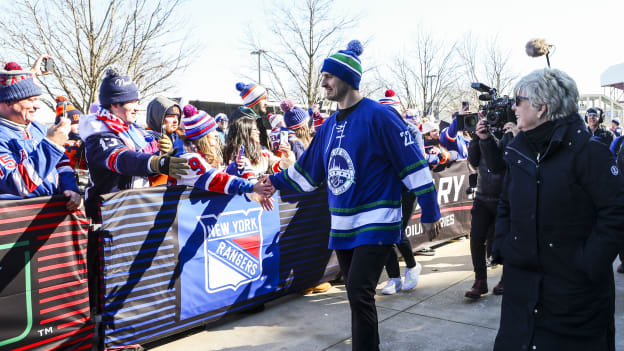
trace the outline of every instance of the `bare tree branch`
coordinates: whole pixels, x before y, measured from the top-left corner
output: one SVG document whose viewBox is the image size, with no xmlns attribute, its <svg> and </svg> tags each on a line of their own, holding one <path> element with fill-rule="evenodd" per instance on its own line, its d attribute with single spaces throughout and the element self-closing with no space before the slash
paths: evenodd
<svg viewBox="0 0 624 351">
<path fill-rule="evenodd" d="M 127 71 L 139 86 L 142 98 L 163 92 L 174 85 L 171 76 L 190 65 L 194 50 L 187 36 L 178 31 L 181 19 L 176 11 L 185 0 L 137 0 L 133 1 L 111 0 L 104 1 L 84 0 L 63 0 L 39 2 L 30 0 L 17 0 L 4 7 L 0 19 L 0 42 L 5 50 L 14 57 L 25 57 L 31 64 L 40 54 L 48 54 L 54 58 L 57 70 L 54 76 L 47 76 L 40 80 L 46 93 L 52 97 L 63 94 L 82 111 L 86 111 L 91 103 L 97 99 L 99 85 L 107 66 L 116 65 Z"/>
<path fill-rule="evenodd" d="M 263 84 L 280 99 L 288 97 L 295 99 L 310 106 L 321 98 L 321 79 L 320 70 L 323 59 L 336 51 L 339 43 L 346 48 L 346 42 L 341 38 L 344 31 L 355 26 L 355 15 L 340 14 L 333 11 L 333 0 L 307 0 L 303 1 L 291 0 L 286 3 L 276 3 L 267 10 L 267 17 L 277 19 L 269 29 L 270 36 L 259 40 L 250 32 L 244 45 L 253 50 L 262 49 L 267 50 L 262 59 L 261 71 L 269 73 L 270 85 Z M 268 43 L 273 43 L 269 48 Z"/>
</svg>

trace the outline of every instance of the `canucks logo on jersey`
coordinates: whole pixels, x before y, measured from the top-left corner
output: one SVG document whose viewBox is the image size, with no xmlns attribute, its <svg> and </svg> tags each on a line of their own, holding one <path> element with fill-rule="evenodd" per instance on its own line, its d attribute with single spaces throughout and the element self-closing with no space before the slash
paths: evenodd
<svg viewBox="0 0 624 351">
<path fill-rule="evenodd" d="M 345 149 L 339 147 L 332 150 L 329 158 L 328 177 L 328 186 L 331 192 L 335 195 L 339 195 L 344 193 L 355 183 L 355 170 L 351 158 Z"/>
</svg>

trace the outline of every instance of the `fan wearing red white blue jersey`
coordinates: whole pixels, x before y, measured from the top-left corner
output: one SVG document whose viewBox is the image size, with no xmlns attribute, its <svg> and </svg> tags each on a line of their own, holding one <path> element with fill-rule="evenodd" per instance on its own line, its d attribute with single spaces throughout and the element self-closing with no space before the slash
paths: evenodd
<svg viewBox="0 0 624 351">
<path fill-rule="evenodd" d="M 235 195 L 241 195 L 254 192 L 262 196 L 270 196 L 270 185 L 259 182 L 255 182 L 223 172 L 221 146 L 217 131 L 217 123 L 210 115 L 203 111 L 198 111 L 191 105 L 186 105 L 184 109 L 184 115 L 182 122 L 185 130 L 186 138 L 184 145 L 184 153 L 179 156 L 186 160 L 190 169 L 187 175 L 183 175 L 179 180 L 171 179 L 172 184 L 181 184 L 219 193 Z"/>
<path fill-rule="evenodd" d="M 135 123 L 139 96 L 138 88 L 129 76 L 124 76 L 115 69 L 109 67 L 100 87 L 99 99 L 101 107 L 97 112 L 80 119 L 79 128 L 81 138 L 85 141 L 85 152 L 90 175 L 90 183 L 86 191 L 87 214 L 97 221 L 99 220 L 99 209 L 100 195 L 122 190 L 149 187 L 149 176 L 165 174 L 175 177 L 185 174 L 188 167 L 185 160 L 169 154 L 159 155 L 158 143 L 154 136 Z"/>
<path fill-rule="evenodd" d="M 67 209 L 73 210 L 80 206 L 81 201 L 73 171 L 65 154 L 63 144 L 67 141 L 71 122 L 66 118 L 61 119 L 59 123 L 48 129 L 43 125 L 34 121 L 35 113 L 39 106 L 40 87 L 34 83 L 33 72 L 24 70 L 16 63 L 10 61 L 0 72 L 0 199 L 12 199 L 63 194 L 69 198 Z M 35 65 L 37 67 L 41 60 L 40 58 Z"/>
</svg>

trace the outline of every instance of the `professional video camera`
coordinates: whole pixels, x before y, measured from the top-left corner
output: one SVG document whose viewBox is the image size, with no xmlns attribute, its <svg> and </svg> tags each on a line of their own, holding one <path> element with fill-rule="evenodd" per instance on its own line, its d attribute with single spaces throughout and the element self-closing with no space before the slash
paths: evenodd
<svg viewBox="0 0 624 351">
<path fill-rule="evenodd" d="M 499 97 L 496 89 L 488 87 L 488 86 L 482 83 L 472 83 L 471 87 L 476 90 L 483 93 L 479 96 L 479 100 L 488 102 L 484 105 L 480 106 L 482 113 L 486 118 L 486 122 L 491 132 L 502 132 L 504 125 L 508 122 L 512 122 L 516 123 L 516 119 L 515 112 L 511 109 L 515 102 L 515 101 L 507 96 Z"/>
<path fill-rule="evenodd" d="M 511 109 L 514 103 L 514 99 L 511 99 L 506 96 L 499 97 L 496 89 L 488 86 L 482 83 L 472 83 L 471 86 L 474 89 L 483 93 L 479 96 L 479 100 L 488 102 L 479 107 L 481 114 L 485 117 L 486 123 L 490 131 L 494 133 L 502 132 L 505 123 L 510 122 L 516 122 L 515 112 Z M 479 117 L 478 113 L 471 113 L 463 115 L 458 115 L 458 129 L 467 131 L 471 134 L 475 132 Z"/>
</svg>

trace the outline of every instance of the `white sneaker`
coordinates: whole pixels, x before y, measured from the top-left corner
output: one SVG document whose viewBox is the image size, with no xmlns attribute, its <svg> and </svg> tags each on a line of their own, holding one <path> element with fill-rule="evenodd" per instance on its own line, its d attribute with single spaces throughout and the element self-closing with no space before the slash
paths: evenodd
<svg viewBox="0 0 624 351">
<path fill-rule="evenodd" d="M 402 286 L 402 283 L 400 278 L 392 278 L 390 279 L 389 279 L 386 285 L 382 290 L 382 294 L 387 295 L 392 295 L 401 290 Z"/>
<path fill-rule="evenodd" d="M 410 269 L 411 268 L 406 268 L 405 275 L 405 277 L 403 287 L 404 290 L 410 290 L 416 287 L 418 283 L 418 279 L 422 269 L 422 267 L 420 263 L 416 262 L 416 266 Z"/>
</svg>

